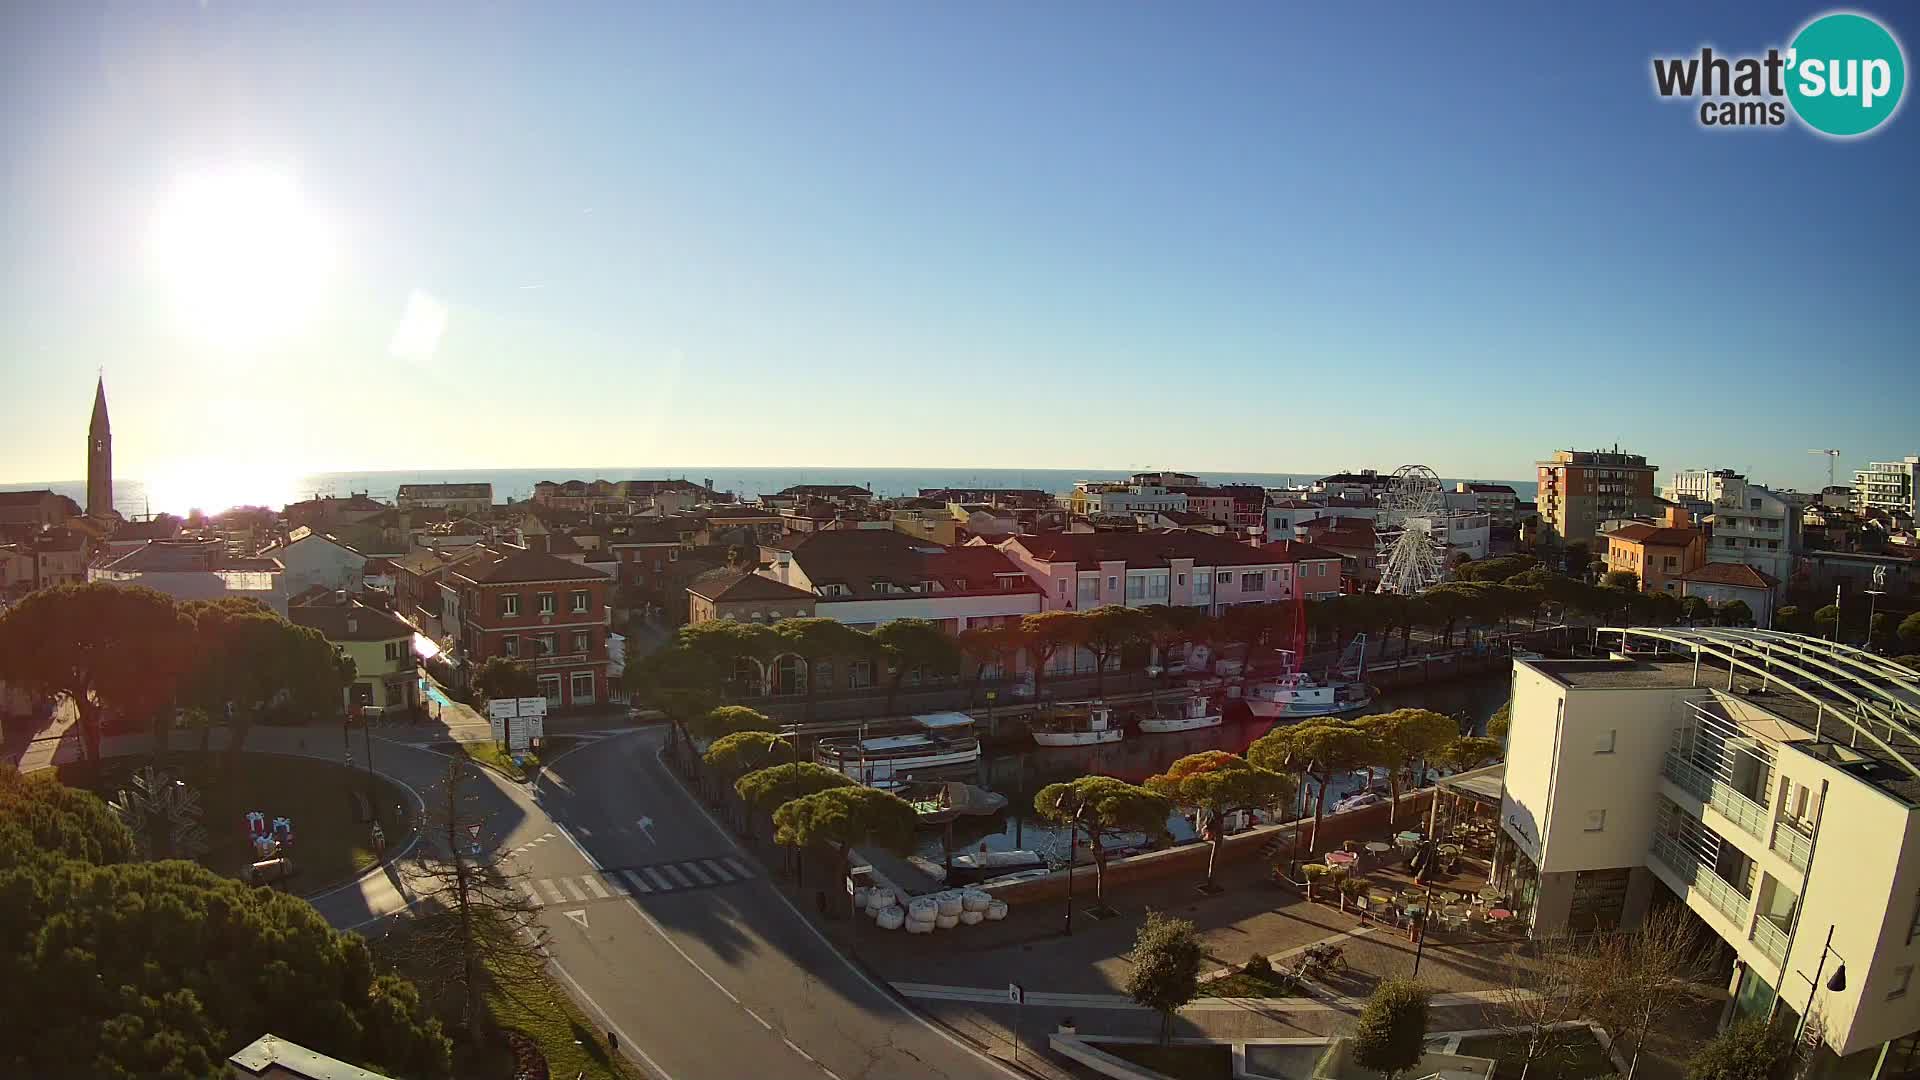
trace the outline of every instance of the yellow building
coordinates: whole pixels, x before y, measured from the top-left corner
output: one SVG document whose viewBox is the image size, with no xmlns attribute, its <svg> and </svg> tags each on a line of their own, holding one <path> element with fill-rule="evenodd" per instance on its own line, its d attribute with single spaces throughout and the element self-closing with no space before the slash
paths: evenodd
<svg viewBox="0 0 1920 1080">
<path fill-rule="evenodd" d="M 327 593 L 311 603 L 289 607 L 289 619 L 296 624 L 316 629 L 355 661 L 356 680 L 346 693 L 346 706 L 355 710 L 370 707 L 385 713 L 410 709 L 418 700 L 418 679 L 412 645 L 415 628 L 391 613 L 348 599 L 343 601 L 338 593 Z"/>
</svg>

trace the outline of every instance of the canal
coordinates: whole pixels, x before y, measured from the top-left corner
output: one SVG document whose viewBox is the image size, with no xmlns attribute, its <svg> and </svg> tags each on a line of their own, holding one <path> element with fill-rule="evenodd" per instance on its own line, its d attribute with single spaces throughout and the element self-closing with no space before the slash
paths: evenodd
<svg viewBox="0 0 1920 1080">
<path fill-rule="evenodd" d="M 1109 775 L 1137 783 L 1164 770 L 1181 756 L 1216 749 L 1240 754 L 1272 727 L 1272 722 L 1248 718 L 1197 731 L 1166 734 L 1142 734 L 1133 729 L 1122 742 L 1093 747 L 1012 749 L 985 747 L 975 783 L 1007 795 L 1007 809 L 992 817 L 962 818 L 952 823 L 954 852 L 1023 849 L 1037 851 L 1057 867 L 1066 865 L 1070 845 L 1066 829 L 1041 821 L 1032 809 L 1033 794 L 1048 784 L 1092 774 Z M 1501 671 L 1383 694 L 1367 712 L 1376 713 L 1411 707 L 1427 708 L 1470 722 L 1472 733 L 1483 733 L 1488 720 L 1510 695 L 1510 674 Z M 916 853 L 938 864 L 944 856 L 942 830 L 928 829 L 917 834 Z M 1366 781 L 1358 773 L 1333 784 L 1328 803 L 1362 788 Z M 1179 815 L 1169 820 L 1169 832 L 1177 843 L 1195 838 L 1193 828 Z"/>
</svg>

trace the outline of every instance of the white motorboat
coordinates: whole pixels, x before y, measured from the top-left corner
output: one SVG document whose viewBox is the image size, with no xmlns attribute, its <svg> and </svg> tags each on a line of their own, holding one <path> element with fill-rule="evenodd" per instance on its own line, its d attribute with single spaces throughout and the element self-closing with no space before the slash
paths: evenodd
<svg viewBox="0 0 1920 1080">
<path fill-rule="evenodd" d="M 912 721 L 919 730 L 903 734 L 818 740 L 814 749 L 814 761 L 864 784 L 953 771 L 975 770 L 980 757 L 980 743 L 973 729 L 974 719 L 965 713 L 948 712 L 913 716 Z"/>
<path fill-rule="evenodd" d="M 1304 671 L 1294 671 L 1247 687 L 1241 697 L 1253 716 L 1265 719 L 1291 720 L 1319 716 L 1339 716 L 1354 713 L 1370 706 L 1375 696 L 1372 687 L 1362 682 L 1330 681 L 1323 683 Z"/>
<path fill-rule="evenodd" d="M 1172 733 L 1218 726 L 1223 722 L 1220 710 L 1213 708 L 1210 700 L 1206 695 L 1193 694 L 1177 699 L 1154 700 L 1152 710 L 1140 719 L 1139 728 L 1142 733 Z"/>
<path fill-rule="evenodd" d="M 1110 707 L 1100 701 L 1063 703 L 1046 718 L 1033 721 L 1030 728 L 1036 744 L 1048 747 L 1067 747 L 1096 745 L 1121 741 L 1125 733 Z"/>
<path fill-rule="evenodd" d="M 1036 851 L 1022 850 L 971 852 L 952 856 L 948 881 L 957 885 L 1006 876 L 1026 870 L 1046 869 L 1048 863 Z"/>
<path fill-rule="evenodd" d="M 960 816 L 990 816 L 1004 809 L 1008 801 L 1005 795 L 956 780 L 934 781 L 909 781 L 883 780 L 870 785 L 888 791 L 909 803 L 915 811 L 917 821 L 920 826 L 941 825 Z"/>
</svg>

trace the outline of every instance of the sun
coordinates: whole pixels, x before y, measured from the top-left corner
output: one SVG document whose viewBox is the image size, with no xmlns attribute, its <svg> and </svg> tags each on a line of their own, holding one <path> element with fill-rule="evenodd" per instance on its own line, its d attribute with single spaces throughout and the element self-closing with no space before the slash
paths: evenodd
<svg viewBox="0 0 1920 1080">
<path fill-rule="evenodd" d="M 155 208 L 148 239 L 149 260 L 168 297 L 170 309 L 187 333 L 209 345 L 245 350 L 270 344 L 299 330 L 313 313 L 331 273 L 335 254 L 332 231 L 323 215 L 307 202 L 293 176 L 285 170 L 258 164 L 231 164 L 181 173 Z"/>
</svg>

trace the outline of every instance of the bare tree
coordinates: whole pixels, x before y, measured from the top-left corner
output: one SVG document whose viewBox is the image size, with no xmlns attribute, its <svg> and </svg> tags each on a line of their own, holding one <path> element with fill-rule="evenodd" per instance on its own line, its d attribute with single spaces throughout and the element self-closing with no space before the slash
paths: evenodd
<svg viewBox="0 0 1920 1080">
<path fill-rule="evenodd" d="M 1509 1042 L 1507 1057 L 1521 1060 L 1520 1080 L 1525 1080 L 1531 1065 L 1566 1054 L 1580 1030 L 1573 1022 L 1586 1018 L 1596 1001 L 1596 989 L 1591 976 L 1596 969 L 1592 947 L 1578 945 L 1566 938 L 1549 939 L 1540 945 L 1538 964 L 1514 964 L 1509 984 L 1495 992 L 1498 1009 L 1494 1025 Z"/>
<path fill-rule="evenodd" d="M 1619 933 L 1596 941 L 1582 953 L 1594 1014 L 1618 1040 L 1631 1032 L 1634 1042 L 1626 1080 L 1632 1079 L 1647 1034 L 1655 1022 L 1700 999 L 1705 991 L 1701 981 L 1709 976 L 1710 963 L 1703 939 L 1686 908 L 1677 904 L 1650 911 L 1639 931 Z"/>
<path fill-rule="evenodd" d="M 490 979 L 516 980 L 544 970 L 546 933 L 537 921 L 537 908 L 523 889 L 524 874 L 511 872 L 498 861 L 471 854 L 480 817 L 470 806 L 473 797 L 462 793 L 471 768 L 464 760 L 450 760 L 443 784 L 445 797 L 431 812 L 420 892 L 429 895 L 431 908 L 418 918 L 407 945 L 427 981 L 458 989 L 463 999 L 468 1036 L 476 1045 L 485 1039 L 485 993 Z"/>
</svg>

